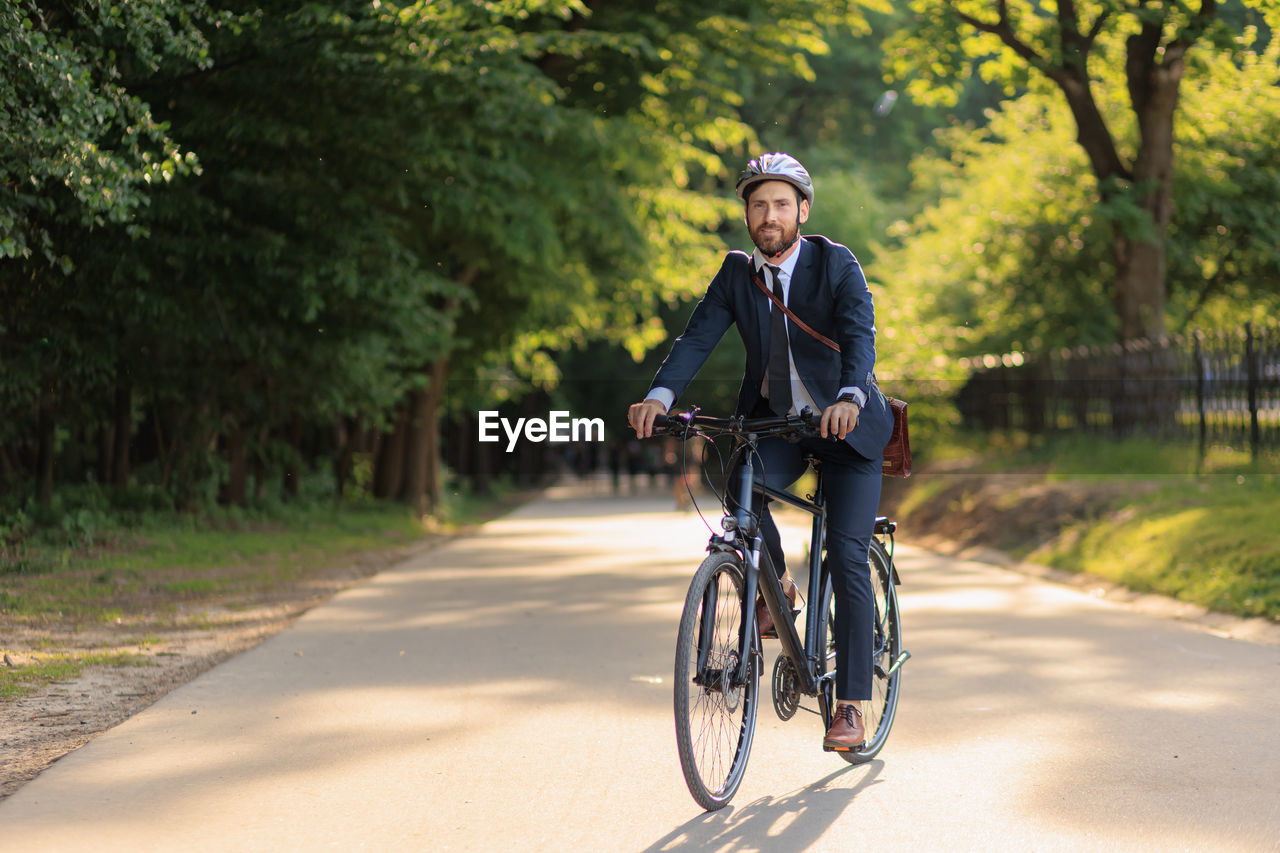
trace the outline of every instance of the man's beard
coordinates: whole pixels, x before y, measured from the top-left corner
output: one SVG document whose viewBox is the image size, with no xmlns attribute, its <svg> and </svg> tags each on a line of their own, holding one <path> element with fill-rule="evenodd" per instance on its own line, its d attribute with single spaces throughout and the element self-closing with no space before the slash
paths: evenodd
<svg viewBox="0 0 1280 853">
<path fill-rule="evenodd" d="M 779 254 L 787 250 L 797 240 L 799 224 L 797 216 L 797 221 L 791 225 L 782 224 L 778 233 L 765 236 L 761 234 L 765 226 L 763 225 L 751 231 L 750 235 L 756 247 L 765 255 L 769 257 Z"/>
</svg>

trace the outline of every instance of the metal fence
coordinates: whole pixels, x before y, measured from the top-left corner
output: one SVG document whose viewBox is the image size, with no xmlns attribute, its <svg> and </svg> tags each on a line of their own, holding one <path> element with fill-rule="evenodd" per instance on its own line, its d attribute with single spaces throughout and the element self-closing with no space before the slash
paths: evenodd
<svg viewBox="0 0 1280 853">
<path fill-rule="evenodd" d="M 1257 327 L 1248 324 L 1238 329 L 1136 341 L 1104 347 L 1081 348 L 1042 355 L 1015 353 L 970 360 L 971 376 L 955 401 L 967 425 L 987 430 L 1019 429 L 1034 433 L 1081 430 L 1123 437 L 1144 436 L 1165 440 L 1197 442 L 1202 456 L 1209 446 L 1227 446 L 1257 454 L 1280 446 L 1280 326 Z"/>
</svg>

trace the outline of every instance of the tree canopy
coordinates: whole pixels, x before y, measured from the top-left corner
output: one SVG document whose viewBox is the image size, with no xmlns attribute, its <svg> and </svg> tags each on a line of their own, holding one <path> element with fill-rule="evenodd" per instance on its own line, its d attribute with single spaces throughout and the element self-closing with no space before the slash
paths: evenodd
<svg viewBox="0 0 1280 853">
<path fill-rule="evenodd" d="M 1164 332 L 1167 277 L 1166 239 L 1173 212 L 1177 105 L 1185 77 L 1197 77 L 1215 51 L 1237 52 L 1236 32 L 1213 0 L 1196 4 L 1158 0 L 1039 3 L 1028 0 L 990 4 L 968 0 L 912 0 L 915 24 L 898 32 L 891 53 L 894 73 L 913 76 L 906 90 L 918 98 L 941 100 L 954 98 L 955 84 L 975 72 L 1004 86 L 1008 95 L 1026 89 L 1055 92 L 1069 109 L 1075 125 L 1075 137 L 1095 180 L 1100 201 L 1096 213 L 1110 224 L 1113 272 L 1111 292 L 1121 340 Z M 1240 5 L 1261 14 L 1268 25 L 1275 25 L 1280 7 L 1274 0 L 1258 0 Z"/>
<path fill-rule="evenodd" d="M 942 134 L 946 153 L 923 157 L 916 164 L 917 183 L 934 195 L 922 212 L 894 227 L 901 249 L 887 259 L 886 276 L 921 340 L 963 357 L 1013 350 L 1037 351 L 1114 341 L 1120 329 L 1107 286 L 1118 276 L 1111 246 L 1112 219 L 1121 215 L 1097 184 L 1078 180 L 1088 169 L 1085 152 L 1072 143 L 1079 129 L 1068 106 L 1051 91 L 1036 89 L 1004 102 L 983 127 L 955 126 Z M 1275 303 L 1277 189 L 1276 90 L 1280 83 L 1280 55 L 1275 39 L 1260 53 L 1252 30 L 1238 35 L 1237 50 L 1202 57 L 1197 74 L 1182 86 L 1172 215 L 1168 241 L 1167 317 L 1174 332 L 1207 317 L 1241 321 Z M 1106 100 L 1121 99 L 1121 80 L 1095 84 Z"/>
<path fill-rule="evenodd" d="M 597 336 L 617 341 L 638 355 L 664 335 L 656 306 L 696 287 L 716 263 L 720 226 L 734 208 L 721 197 L 725 156 L 741 157 L 755 140 L 733 88 L 745 63 L 767 75 L 812 75 L 805 56 L 825 50 L 823 28 L 860 25 L 857 13 L 808 0 L 775 0 L 744 11 L 736 3 L 661 3 L 648 11 L 566 0 L 497 3 L 421 2 L 100 3 L 79 7 L 25 0 L 0 13 L 12 75 L 0 90 L 5 198 L 1 204 L 4 374 L 0 465 L 6 477 L 36 476 L 46 504 L 55 479 L 153 482 L 182 504 L 211 498 L 220 483 L 223 500 L 244 501 L 249 470 L 293 466 L 307 432 L 340 421 L 343 433 L 373 429 L 375 456 L 399 446 L 381 490 L 414 502 L 438 475 L 430 469 L 446 382 L 455 407 L 503 398 L 502 376 L 545 382 L 555 378 L 554 353 Z"/>
<path fill-rule="evenodd" d="M 728 247 L 744 243 L 732 175 L 760 150 L 791 150 L 814 170 L 820 193 L 811 223 L 862 256 L 880 300 L 885 369 L 998 348 L 1073 345 L 1133 333 L 1157 303 L 1142 303 L 1141 255 L 1162 270 L 1157 329 L 1233 312 L 1241 299 L 1269 299 L 1276 269 L 1276 49 L 1266 41 L 1276 4 L 1082 3 L 821 3 L 816 0 L 664 0 L 647 6 L 580 0 L 386 2 L 275 0 L 59 3 L 17 0 L 0 11 L 0 304 L 0 478 L 19 502 L 32 490 L 50 507 L 57 484 L 108 483 L 185 507 L 294 489 L 305 466 L 427 509 L 466 435 L 441 433 L 440 424 L 566 380 L 600 377 L 565 394 L 597 402 L 643 392 L 642 359 L 676 330 Z M 1145 178 L 1139 165 L 1160 136 L 1136 84 L 1152 74 L 1178 78 L 1166 158 Z M 737 373 L 732 351 L 711 372 Z M 1079 145 L 1094 119 L 1106 133 Z"/>
</svg>

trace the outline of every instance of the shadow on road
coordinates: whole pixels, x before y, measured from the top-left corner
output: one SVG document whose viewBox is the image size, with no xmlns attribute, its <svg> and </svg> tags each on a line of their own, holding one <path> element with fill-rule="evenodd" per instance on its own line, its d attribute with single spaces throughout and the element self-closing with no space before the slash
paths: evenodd
<svg viewBox="0 0 1280 853">
<path fill-rule="evenodd" d="M 686 850 L 767 850 L 790 851 L 809 849 L 839 820 L 845 810 L 855 803 L 860 792 L 875 784 L 884 764 L 878 760 L 859 767 L 846 766 L 794 793 L 779 797 L 765 797 L 740 807 L 729 806 L 721 811 L 706 813 L 687 822 L 645 848 L 644 853 Z M 851 788 L 833 784 L 849 776 L 860 777 Z M 752 768 L 755 773 L 767 773 L 769 768 L 759 766 Z"/>
</svg>

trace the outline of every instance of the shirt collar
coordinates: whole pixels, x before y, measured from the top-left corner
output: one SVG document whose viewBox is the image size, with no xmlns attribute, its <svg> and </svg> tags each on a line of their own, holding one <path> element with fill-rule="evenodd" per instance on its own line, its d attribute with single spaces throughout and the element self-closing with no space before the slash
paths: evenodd
<svg viewBox="0 0 1280 853">
<path fill-rule="evenodd" d="M 788 282 L 791 280 L 796 265 L 804 248 L 804 241 L 801 237 L 797 250 L 787 257 L 781 264 L 777 264 Z M 753 253 L 752 260 L 753 268 L 759 272 L 768 261 L 757 247 Z"/>
</svg>

